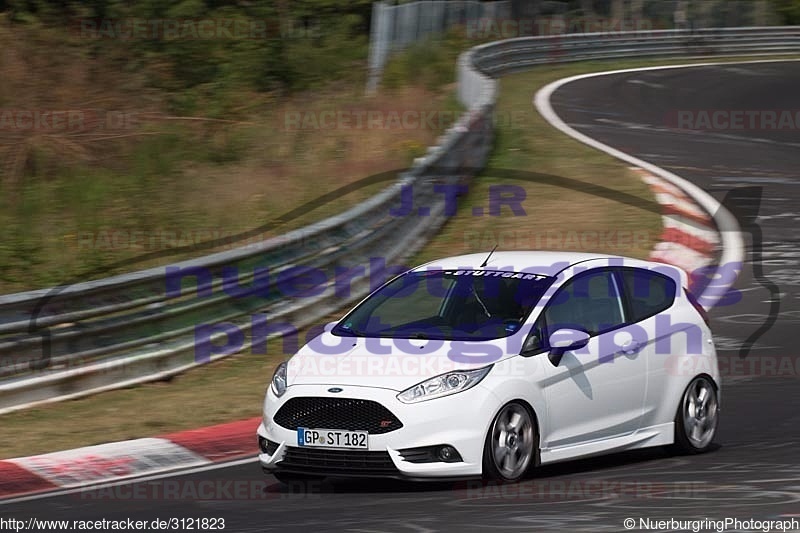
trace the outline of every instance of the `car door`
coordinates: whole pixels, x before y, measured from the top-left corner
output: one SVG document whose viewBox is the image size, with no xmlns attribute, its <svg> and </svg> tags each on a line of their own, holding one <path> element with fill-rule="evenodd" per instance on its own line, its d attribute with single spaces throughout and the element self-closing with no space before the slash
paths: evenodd
<svg viewBox="0 0 800 533">
<path fill-rule="evenodd" d="M 625 330 L 625 306 L 621 290 L 621 279 L 611 268 L 590 270 L 577 275 L 562 285 L 547 304 L 539 320 L 544 345 L 543 362 L 547 375 L 545 394 L 548 407 L 548 435 L 542 435 L 544 447 L 553 448 L 629 434 L 639 428 L 646 389 L 646 361 L 636 350 L 636 344 L 647 341 Z M 578 329 L 589 333 L 590 339 L 585 347 L 571 351 L 565 351 L 560 359 L 551 356 L 547 341 L 549 335 L 561 328 Z"/>
<path fill-rule="evenodd" d="M 617 271 L 622 281 L 621 286 L 627 302 L 627 315 L 630 329 L 638 330 L 638 337 L 647 340 L 639 346 L 639 357 L 646 361 L 646 395 L 644 399 L 641 428 L 663 423 L 657 416 L 667 394 L 668 373 L 675 370 L 671 367 L 671 352 L 665 347 L 671 347 L 670 336 L 678 331 L 687 336 L 696 335 L 700 330 L 685 330 L 690 324 L 678 324 L 676 328 L 664 327 L 665 319 L 667 324 L 684 322 L 677 317 L 670 315 L 670 309 L 675 301 L 678 285 L 674 279 L 662 273 L 638 268 L 619 268 Z"/>
</svg>

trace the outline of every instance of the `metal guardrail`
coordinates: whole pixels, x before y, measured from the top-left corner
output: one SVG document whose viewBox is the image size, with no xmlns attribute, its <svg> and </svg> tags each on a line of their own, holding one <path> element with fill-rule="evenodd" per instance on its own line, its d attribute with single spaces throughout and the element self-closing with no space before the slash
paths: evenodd
<svg viewBox="0 0 800 533">
<path fill-rule="evenodd" d="M 567 35 L 556 37 L 536 37 L 513 39 L 479 46 L 474 49 L 474 63 L 477 69 L 489 75 L 496 76 L 527 69 L 540 64 L 572 62 L 596 59 L 622 59 L 646 57 L 750 55 L 754 53 L 765 54 L 800 53 L 800 27 L 767 27 L 763 28 L 742 28 L 706 29 L 693 31 L 683 30 L 668 30 L 622 33 L 607 35 L 599 34 Z"/>
<path fill-rule="evenodd" d="M 171 265 L 183 269 L 199 269 L 213 277 L 211 296 L 202 296 L 193 291 L 173 297 L 166 291 L 166 268 L 155 268 L 100 280 L 0 297 L 0 414 L 43 402 L 60 400 L 166 377 L 202 363 L 195 356 L 195 325 L 230 323 L 247 332 L 253 313 L 264 313 L 268 321 L 304 326 L 365 295 L 370 289 L 367 275 L 353 277 L 347 297 L 336 294 L 332 286 L 314 298 L 288 299 L 273 286 L 249 288 L 257 268 L 268 267 L 271 274 L 296 272 L 291 268 L 301 266 L 323 270 L 332 280 L 337 269 L 357 267 L 378 256 L 389 262 L 403 260 L 420 247 L 445 222 L 443 195 L 435 193 L 434 184 L 464 180 L 485 164 L 493 138 L 493 113 L 497 87 L 494 77 L 542 64 L 595 59 L 684 56 L 800 53 L 800 27 L 687 30 L 671 30 L 640 33 L 592 34 L 510 39 L 478 46 L 460 55 L 457 66 L 459 99 L 469 109 L 413 167 L 382 192 L 346 212 L 264 242 Z M 430 216 L 391 216 L 390 209 L 401 204 L 401 189 L 412 184 L 415 205 L 430 206 Z M 240 294 L 233 298 L 222 291 L 224 268 L 237 268 Z"/>
<path fill-rule="evenodd" d="M 439 139 L 439 143 L 377 195 L 341 214 L 256 244 L 173 264 L 168 267 L 211 277 L 210 294 L 199 294 L 194 285 L 178 291 L 167 291 L 167 266 L 103 279 L 0 297 L 0 414 L 48 401 L 61 400 L 166 377 L 207 361 L 196 360 L 195 325 L 231 323 L 244 333 L 250 329 L 253 314 L 265 315 L 268 323 L 288 323 L 299 329 L 366 295 L 379 273 L 365 268 L 365 274 L 351 278 L 346 295 L 337 294 L 332 285 L 316 297 L 288 298 L 276 289 L 276 277 L 285 285 L 304 275 L 303 268 L 317 269 L 333 280 L 336 272 L 370 264 L 370 258 L 382 258 L 386 264 L 401 261 L 416 251 L 444 223 L 444 196 L 433 189 L 437 184 L 463 181 L 484 165 L 492 140 L 491 110 L 465 114 Z M 428 206 L 428 216 L 392 216 L 392 209 L 401 205 L 401 190 L 411 185 L 414 206 Z M 236 270 L 236 297 L 223 290 L 225 268 Z M 258 268 L 269 268 L 269 284 L 254 282 Z M 241 345 L 242 350 L 250 345 L 250 338 Z"/>
</svg>

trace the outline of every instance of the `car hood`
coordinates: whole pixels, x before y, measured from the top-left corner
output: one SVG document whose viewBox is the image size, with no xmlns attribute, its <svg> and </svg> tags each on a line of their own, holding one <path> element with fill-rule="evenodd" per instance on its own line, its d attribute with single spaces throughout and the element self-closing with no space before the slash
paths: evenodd
<svg viewBox="0 0 800 533">
<path fill-rule="evenodd" d="M 480 368 L 517 355 L 524 337 L 518 333 L 509 337 L 487 341 L 458 341 L 349 337 L 341 337 L 325 332 L 304 346 L 289 361 L 287 371 L 288 385 L 343 385 L 376 387 L 402 391 L 429 378 L 451 371 Z"/>
</svg>

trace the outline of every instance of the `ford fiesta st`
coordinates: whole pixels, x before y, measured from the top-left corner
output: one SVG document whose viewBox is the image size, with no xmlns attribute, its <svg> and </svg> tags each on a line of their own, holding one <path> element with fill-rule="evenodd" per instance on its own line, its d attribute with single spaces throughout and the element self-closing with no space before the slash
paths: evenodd
<svg viewBox="0 0 800 533">
<path fill-rule="evenodd" d="M 617 451 L 668 445 L 689 453 L 706 452 L 714 438 L 718 422 L 720 382 L 715 349 L 704 311 L 687 290 L 687 274 L 667 265 L 613 256 L 554 252 L 501 252 L 453 257 L 419 266 L 385 283 L 276 370 L 267 390 L 258 435 L 261 468 L 284 482 L 331 476 L 381 476 L 414 479 L 482 477 L 506 482 L 519 480 L 537 465 Z"/>
</svg>

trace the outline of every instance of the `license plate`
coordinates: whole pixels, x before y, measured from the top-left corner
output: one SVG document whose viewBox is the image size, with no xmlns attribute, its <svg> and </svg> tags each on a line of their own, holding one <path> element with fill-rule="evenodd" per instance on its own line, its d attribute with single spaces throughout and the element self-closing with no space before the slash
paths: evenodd
<svg viewBox="0 0 800 533">
<path fill-rule="evenodd" d="M 368 449 L 368 432 L 364 431 L 355 431 L 324 429 L 297 428 L 297 440 L 298 446 L 333 448 Z"/>
</svg>

